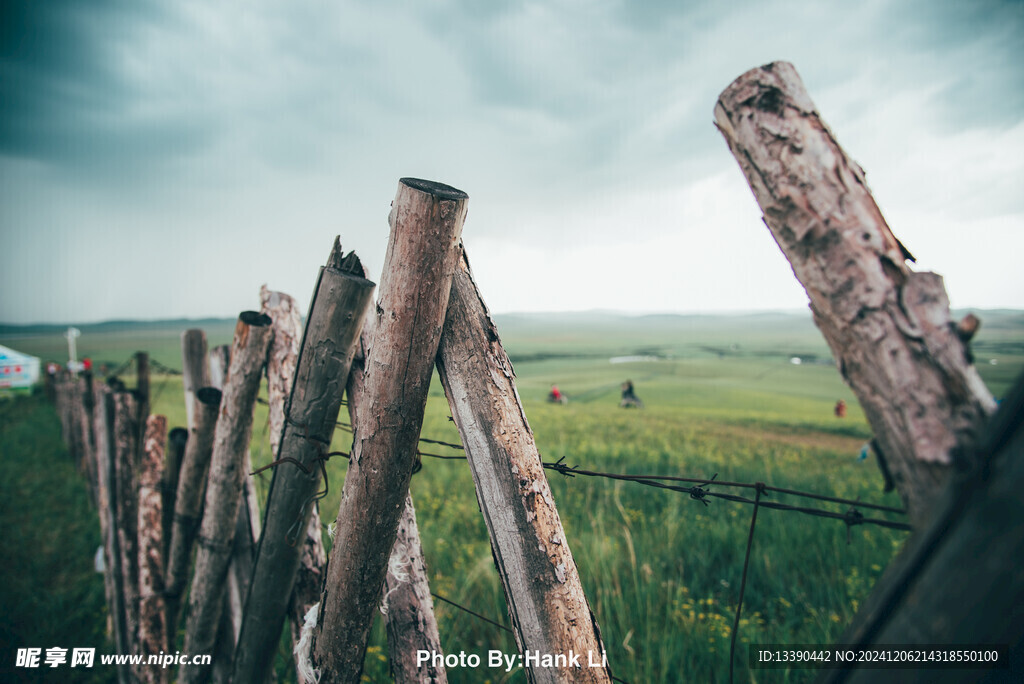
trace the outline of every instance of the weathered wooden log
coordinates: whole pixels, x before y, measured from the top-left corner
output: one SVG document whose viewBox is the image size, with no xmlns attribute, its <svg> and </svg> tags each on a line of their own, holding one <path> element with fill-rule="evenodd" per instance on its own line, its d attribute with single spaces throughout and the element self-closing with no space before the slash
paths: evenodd
<svg viewBox="0 0 1024 684">
<path fill-rule="evenodd" d="M 316 637 L 315 659 L 324 683 L 358 681 L 374 611 L 378 602 L 417 455 L 418 440 L 442 324 L 460 249 L 459 241 L 467 207 L 468 195 L 449 186 L 415 179 L 401 179 L 389 219 L 391 229 L 377 311 L 377 324 L 366 368 L 366 409 L 377 421 L 358 436 L 353 445 L 337 520 L 337 528 L 320 608 L 319 632 Z"/>
<path fill-rule="evenodd" d="M 302 318 L 295 300 L 288 295 L 270 290 L 264 285 L 261 289 L 262 310 L 274 319 L 274 336 L 267 364 L 269 433 L 275 461 L 280 455 L 280 449 L 286 416 L 286 409 L 294 382 L 303 334 Z M 319 599 L 326 562 L 318 504 L 315 500 L 310 504 L 309 519 L 302 541 L 302 548 L 287 613 L 289 618 L 293 651 L 299 643 L 305 614 Z M 366 272 L 360 271 L 354 274 L 364 278 Z M 300 682 L 303 674 L 297 669 L 297 678 Z M 340 243 L 336 240 L 340 257 Z M 253 485 L 251 477 L 248 482 Z"/>
<path fill-rule="evenodd" d="M 1024 487 L 1024 383 L 1023 375 L 1005 398 L 978 440 L 976 466 L 968 473 L 957 473 L 937 505 L 934 521 L 925 529 L 916 532 L 889 566 L 839 643 L 868 648 L 897 644 L 915 646 L 963 644 L 957 648 L 986 650 L 994 646 L 1009 646 L 1008 660 L 998 664 L 1008 669 L 854 669 L 824 671 L 819 682 L 944 682 L 1017 681 L 1024 667 L 1024 623 L 1019 619 L 1024 607 L 1024 576 L 1019 563 L 1024 554 L 1024 500 L 1020 493 Z"/>
<path fill-rule="evenodd" d="M 219 345 L 210 350 L 208 357 L 210 379 L 209 380 L 209 385 L 218 389 L 223 389 L 229 371 L 231 347 L 230 345 Z"/>
<path fill-rule="evenodd" d="M 96 438 L 98 510 L 104 546 L 104 584 L 113 641 L 119 653 L 129 654 L 129 644 L 125 620 L 125 610 L 121 566 L 121 555 L 118 543 L 115 458 L 113 434 L 114 430 L 114 404 L 112 392 L 106 384 L 96 384 L 94 388 L 94 433 Z M 118 667 L 118 684 L 127 684 L 129 677 L 128 667 Z"/>
<path fill-rule="evenodd" d="M 607 666 L 589 667 L 587 663 L 604 663 L 604 649 L 597 624 L 591 612 L 544 471 L 542 462 L 518 395 L 513 368 L 503 348 L 495 326 L 473 280 L 465 256 L 455 274 L 438 359 L 438 371 L 471 468 L 479 502 L 490 537 L 492 550 L 506 595 L 517 643 L 522 653 L 581 654 L 581 667 L 525 669 L 530 682 L 610 682 Z"/>
<path fill-rule="evenodd" d="M 187 422 L 187 427 L 191 432 L 195 423 L 194 412 L 195 403 L 193 398 L 200 388 L 211 386 L 210 372 L 207 357 L 207 341 L 204 331 L 197 329 L 190 329 L 182 333 L 182 381 L 185 399 Z"/>
<path fill-rule="evenodd" d="M 263 682 L 270 668 L 305 545 L 299 541 L 308 537 L 309 521 L 320 482 L 322 462 L 332 439 L 363 316 L 372 299 L 374 284 L 365 278 L 365 271 L 355 254 L 344 255 L 336 238 L 327 264 L 320 272 L 314 290 L 284 419 L 280 421 L 282 434 L 274 442 L 278 458 L 294 459 L 275 468 L 266 502 L 266 513 L 234 663 L 234 681 Z M 318 558 L 310 557 L 309 573 L 322 562 Z"/>
<path fill-rule="evenodd" d="M 221 391 L 211 387 L 204 387 L 195 392 L 193 415 L 194 425 L 189 434 L 181 467 L 175 501 L 171 540 L 165 581 L 169 634 L 176 634 L 177 615 L 181 600 L 188 583 L 191 553 L 200 522 L 200 517 L 204 496 L 206 479 L 212 453 L 215 432 L 222 395 Z"/>
<path fill-rule="evenodd" d="M 93 375 L 91 371 L 84 371 L 80 374 L 79 401 L 80 410 L 79 423 L 81 444 L 83 445 L 83 461 L 92 503 L 98 508 L 98 474 L 96 448 L 94 430 L 94 416 Z"/>
<path fill-rule="evenodd" d="M 240 507 L 226 580 L 221 616 L 217 629 L 213 661 L 212 680 L 216 682 L 230 682 L 233 655 L 239 632 L 244 601 L 248 590 L 248 583 L 251 576 L 254 544 L 253 525 L 258 526 L 258 521 L 251 519 L 250 496 L 256 496 L 250 478 L 246 478 L 246 486 L 243 490 L 243 502 Z M 209 350 L 210 385 L 222 391 L 230 370 L 231 345 L 220 345 Z M 242 470 L 247 473 L 251 471 L 250 453 L 247 449 Z"/>
<path fill-rule="evenodd" d="M 385 578 L 382 608 L 385 612 L 390 668 L 393 678 L 397 684 L 410 682 L 440 684 L 447 682 L 447 674 L 443 663 L 430 662 L 417 666 L 417 652 L 442 653 L 439 634 L 415 516 L 411 492 L 406 499 Z M 360 347 L 353 361 L 347 388 L 349 418 L 356 435 L 360 432 L 361 421 L 373 421 L 373 417 L 359 407 L 365 403 L 365 362 L 375 326 L 375 316 L 367 315 L 360 338 Z"/>
<path fill-rule="evenodd" d="M 180 471 L 183 460 L 189 433 L 185 428 L 177 427 L 170 430 L 168 434 L 165 461 L 162 474 L 162 514 L 164 569 L 168 568 L 176 496 Z"/>
<path fill-rule="evenodd" d="M 133 394 L 128 392 L 115 392 L 113 396 L 114 425 L 113 430 L 116 512 L 118 542 L 121 559 L 121 579 L 125 610 L 125 619 L 128 653 L 138 654 L 139 610 L 138 557 L 138 502 L 137 493 L 139 458 L 138 426 L 137 421 L 137 401 Z"/>
<path fill-rule="evenodd" d="M 135 353 L 136 377 L 136 384 L 135 395 L 138 413 L 137 421 L 140 429 L 139 444 L 143 444 L 147 421 L 150 414 L 150 387 L 151 383 L 149 357 L 148 353 L 140 351 Z"/>
<path fill-rule="evenodd" d="M 927 522 L 929 507 L 944 485 L 951 465 L 968 454 L 978 429 L 994 409 L 994 402 L 969 359 L 969 351 L 956 332 L 940 275 L 912 271 L 904 262 L 912 256 L 891 232 L 868 189 L 863 170 L 845 154 L 821 118 L 792 65 L 778 62 L 744 73 L 722 93 L 715 108 L 715 121 L 744 173 L 764 214 L 765 222 L 807 292 L 814 318 L 835 355 L 841 374 L 855 392 L 870 423 L 915 527 Z"/>
<path fill-rule="evenodd" d="M 443 684 L 448 681 L 446 670 L 441 663 L 418 664 L 417 655 L 422 652 L 442 653 L 437 623 L 433 608 L 411 492 L 406 498 L 385 579 L 382 609 L 386 616 L 386 626 L 391 674 L 396 684 Z"/>
<path fill-rule="evenodd" d="M 185 634 L 185 651 L 192 653 L 211 653 L 214 649 L 218 624 L 223 606 L 222 602 L 227 569 L 230 560 L 246 472 L 244 466 L 252 431 L 253 412 L 271 336 L 271 320 L 263 314 L 243 311 L 236 326 L 231 354 L 231 362 L 216 427 L 193 579 L 189 597 L 189 610 Z M 179 682 L 206 682 L 211 671 L 208 666 L 183 665 L 179 670 Z"/>
<path fill-rule="evenodd" d="M 166 416 L 152 415 L 147 418 L 141 461 L 138 473 L 138 510 L 137 527 L 138 531 L 139 607 L 139 654 L 145 657 L 167 653 L 170 649 L 166 620 L 166 608 L 164 600 L 163 482 L 164 457 L 167 429 Z M 170 669 L 143 664 L 134 669 L 138 681 L 165 684 L 170 680 Z"/>
</svg>

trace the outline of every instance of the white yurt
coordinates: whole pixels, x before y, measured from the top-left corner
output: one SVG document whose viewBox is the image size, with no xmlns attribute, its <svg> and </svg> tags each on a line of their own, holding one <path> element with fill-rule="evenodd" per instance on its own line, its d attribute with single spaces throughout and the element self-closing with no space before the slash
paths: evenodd
<svg viewBox="0 0 1024 684">
<path fill-rule="evenodd" d="M 14 350 L 0 344 L 0 390 L 7 389 L 28 388 L 38 382 L 40 373 L 40 359 Z"/>
</svg>

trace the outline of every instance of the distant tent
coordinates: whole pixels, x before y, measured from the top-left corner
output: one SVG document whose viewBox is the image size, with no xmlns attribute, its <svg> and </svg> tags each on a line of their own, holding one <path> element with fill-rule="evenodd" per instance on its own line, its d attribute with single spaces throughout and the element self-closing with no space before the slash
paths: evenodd
<svg viewBox="0 0 1024 684">
<path fill-rule="evenodd" d="M 28 388 L 38 382 L 40 373 L 40 359 L 15 351 L 0 344 L 0 389 L 19 388 Z"/>
</svg>

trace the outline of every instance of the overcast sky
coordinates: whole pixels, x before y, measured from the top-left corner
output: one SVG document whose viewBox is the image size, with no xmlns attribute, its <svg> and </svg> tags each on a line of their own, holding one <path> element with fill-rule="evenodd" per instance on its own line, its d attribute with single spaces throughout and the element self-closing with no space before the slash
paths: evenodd
<svg viewBox="0 0 1024 684">
<path fill-rule="evenodd" d="M 453 184 L 470 195 L 464 240 L 484 297 L 495 312 L 612 309 L 628 311 L 718 311 L 804 308 L 807 297 L 766 229 L 751 193 L 711 118 L 718 94 L 745 70 L 782 58 L 794 63 L 826 122 L 861 166 L 893 231 L 918 258 L 917 269 L 942 273 L 954 307 L 1024 307 L 1024 3 L 940 0 L 661 2 L 381 2 L 247 0 L 152 2 L 133 0 L 2 0 L 0 22 L 0 292 L 0 322 L 85 322 L 109 319 L 226 316 L 257 306 L 260 284 L 294 295 L 305 308 L 335 233 L 360 256 L 378 282 L 387 240 L 387 213 L 402 175 Z"/>
</svg>

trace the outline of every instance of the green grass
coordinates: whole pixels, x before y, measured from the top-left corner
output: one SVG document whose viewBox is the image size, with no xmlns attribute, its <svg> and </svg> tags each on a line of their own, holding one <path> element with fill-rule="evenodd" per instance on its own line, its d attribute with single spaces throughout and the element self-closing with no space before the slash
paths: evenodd
<svg viewBox="0 0 1024 684">
<path fill-rule="evenodd" d="M 94 571 L 94 555 L 101 542 L 98 518 L 88 499 L 86 487 L 62 444 L 59 423 L 52 407 L 39 396 L 22 396 L 0 403 L 0 460 L 5 470 L 0 482 L 0 580 L 0 677 L 1 681 L 108 682 L 117 680 L 113 669 L 99 666 L 99 654 L 115 652 L 105 635 L 106 609 L 102 575 Z M 55 670 L 14 668 L 17 648 L 41 648 L 44 660 L 46 649 L 54 647 L 67 648 L 69 664 L 73 647 L 96 647 L 96 666 L 91 669 L 60 667 Z"/>
<path fill-rule="evenodd" d="M 658 320 L 622 327 L 603 321 L 563 328 L 550 321 L 509 320 L 501 332 L 516 365 L 519 391 L 543 458 L 602 472 L 667 474 L 768 484 L 899 506 L 898 496 L 882 494 L 882 479 L 872 459 L 861 461 L 856 456 L 872 434 L 854 397 L 827 359 L 827 350 L 808 320 L 772 320 L 759 329 L 752 319 L 719 325 L 703 320 Z M 590 603 L 600 625 L 614 673 L 629 682 L 726 681 L 728 652 L 752 507 L 715 499 L 707 507 L 685 495 L 630 483 L 581 477 L 567 478 L 549 471 L 552 490 Z M 907 534 L 867 525 L 847 530 L 843 522 L 762 508 L 757 520 L 740 629 L 736 682 L 800 682 L 812 680 L 813 671 L 749 671 L 746 665 L 746 643 L 820 643 L 837 639 Z M 507 625 L 507 609 L 466 463 L 425 458 L 423 470 L 413 477 L 412 491 L 433 591 Z M 442 602 L 435 602 L 443 648 L 449 653 L 517 650 L 511 636 Z M 998 397 L 1006 390 L 1024 365 L 1019 326 L 993 329 L 976 343 L 980 373 Z M 421 435 L 451 442 L 460 441 L 436 376 Z M 167 413 L 171 426 L 185 423 L 180 378 L 160 375 L 153 380 L 154 412 Z M 366 681 L 389 682 L 386 641 L 380 619 L 376 621 L 365 666 Z M 337 459 L 328 463 L 330 493 L 320 504 L 324 522 L 336 517 L 346 464 Z M 451 682 L 524 682 L 522 671 L 449 670 Z M 256 467 L 270 461 L 264 406 L 258 406 L 251 452 Z M 619 384 L 629 377 L 647 406 L 643 411 L 618 409 Z M 32 464 L 36 447 L 6 440 L 4 456 Z M 173 336 L 159 335 L 152 340 L 161 362 L 175 367 Z M 72 627 L 81 638 L 102 640 L 102 614 Z M 567 405 L 550 405 L 543 400 L 554 382 L 571 398 Z M 611 364 L 609 356 L 655 354 L 661 361 Z M 281 682 L 293 678 L 285 641 L 277 663 Z M 339 429 L 332 450 L 349 450 L 351 436 Z M 837 398 L 848 402 L 849 416 L 839 420 L 831 412 Z M 88 510 L 77 523 L 92 531 L 98 544 L 94 514 Z M 62 486 L 85 493 L 74 473 L 66 472 Z M 20 480 L 33 481 L 33 469 L 25 468 L 9 487 L 21 490 Z M 271 474 L 257 475 L 257 489 L 264 497 Z M 67 593 L 84 591 L 85 578 L 68 583 Z M 770 501 L 808 504 L 792 497 L 771 494 Z M 14 426 L 29 419 L 19 413 L 4 423 Z M 812 506 L 843 512 L 845 507 L 815 502 Z M 4 516 L 13 516 L 8 497 L 3 497 Z M 23 516 L 35 518 L 39 506 L 28 506 Z M 423 451 L 453 453 L 432 444 Z M 796 354 L 806 361 L 798 366 L 788 362 Z M 24 554 L 20 543 L 7 554 Z"/>
</svg>

